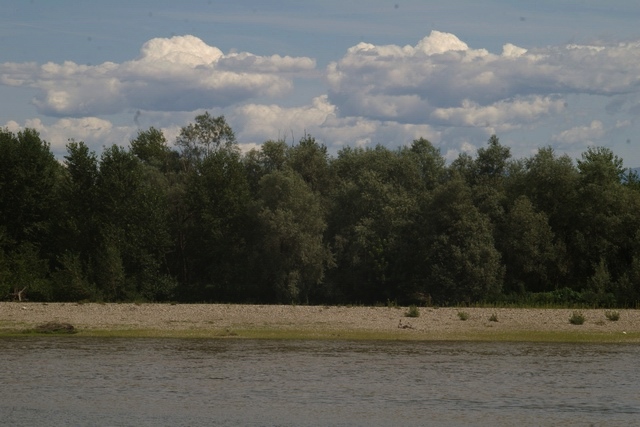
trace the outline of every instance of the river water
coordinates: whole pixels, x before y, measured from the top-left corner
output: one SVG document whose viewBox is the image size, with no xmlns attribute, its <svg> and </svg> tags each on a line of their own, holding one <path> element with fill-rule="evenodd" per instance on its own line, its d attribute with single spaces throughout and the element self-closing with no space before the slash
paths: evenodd
<svg viewBox="0 0 640 427">
<path fill-rule="evenodd" d="M 395 426 L 399 425 L 472 426 L 584 425 L 627 426 L 640 424 L 640 345 L 443 342 L 287 341 L 273 340 L 117 339 L 62 337 L 0 338 L 0 425 L 17 426 Z"/>
</svg>

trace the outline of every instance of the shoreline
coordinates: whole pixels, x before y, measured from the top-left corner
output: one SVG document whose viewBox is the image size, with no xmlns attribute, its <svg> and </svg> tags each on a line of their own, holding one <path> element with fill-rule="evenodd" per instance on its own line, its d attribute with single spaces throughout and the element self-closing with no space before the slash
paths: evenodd
<svg viewBox="0 0 640 427">
<path fill-rule="evenodd" d="M 338 340 L 367 339 L 375 340 L 470 341 L 592 342 L 617 342 L 640 343 L 640 310 L 631 309 L 611 310 L 620 313 L 619 321 L 607 320 L 605 309 L 507 308 L 444 308 L 420 307 L 420 317 L 406 317 L 407 307 L 369 307 L 272 305 L 124 303 L 60 303 L 0 302 L 0 336 L 34 336 L 33 328 L 48 322 L 69 323 L 78 331 L 74 336 L 115 337 L 297 339 L 323 339 Z M 574 310 L 584 314 L 585 322 L 581 325 L 573 325 L 568 321 Z M 459 312 L 468 313 L 468 320 L 460 320 Z M 494 314 L 498 321 L 489 320 Z"/>
</svg>

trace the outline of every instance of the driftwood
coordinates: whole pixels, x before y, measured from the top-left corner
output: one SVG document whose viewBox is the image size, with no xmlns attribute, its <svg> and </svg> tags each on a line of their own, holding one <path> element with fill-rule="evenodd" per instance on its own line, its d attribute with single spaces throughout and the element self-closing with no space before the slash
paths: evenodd
<svg viewBox="0 0 640 427">
<path fill-rule="evenodd" d="M 34 330 L 35 332 L 42 333 L 65 333 L 72 334 L 77 332 L 74 326 L 68 323 L 51 321 L 44 324 L 38 325 Z"/>
<path fill-rule="evenodd" d="M 402 319 L 400 319 L 398 326 L 398 328 L 403 329 L 414 329 L 414 327 L 410 324 L 406 323 L 404 324 L 402 323 Z"/>
<path fill-rule="evenodd" d="M 9 294 L 10 297 L 14 300 L 22 301 L 27 299 L 24 296 L 24 292 L 25 292 L 27 288 L 26 285 L 23 289 L 19 290 L 16 288 L 15 287 L 14 292 Z"/>
</svg>

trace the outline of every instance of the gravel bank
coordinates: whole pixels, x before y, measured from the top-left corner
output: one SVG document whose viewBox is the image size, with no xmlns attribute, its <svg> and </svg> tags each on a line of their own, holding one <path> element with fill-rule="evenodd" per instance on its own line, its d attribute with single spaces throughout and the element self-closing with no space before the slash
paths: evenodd
<svg viewBox="0 0 640 427">
<path fill-rule="evenodd" d="M 50 321 L 70 323 L 81 331 L 151 330 L 161 333 L 165 331 L 210 331 L 261 330 L 322 332 L 341 331 L 383 333 L 409 338 L 413 335 L 434 339 L 472 339 L 475 334 L 562 332 L 593 333 L 618 335 L 629 339 L 640 336 L 640 310 L 618 310 L 621 318 L 617 321 L 609 321 L 605 315 L 605 310 L 580 310 L 586 319 L 583 325 L 573 325 L 568 321 L 574 309 L 440 308 L 420 308 L 420 317 L 406 317 L 407 307 L 369 307 L 199 304 L 160 304 L 36 303 L 4 302 L 0 305 L 0 332 L 29 329 Z M 462 310 L 470 316 L 463 322 L 458 315 Z M 488 320 L 495 314 L 498 321 Z"/>
</svg>

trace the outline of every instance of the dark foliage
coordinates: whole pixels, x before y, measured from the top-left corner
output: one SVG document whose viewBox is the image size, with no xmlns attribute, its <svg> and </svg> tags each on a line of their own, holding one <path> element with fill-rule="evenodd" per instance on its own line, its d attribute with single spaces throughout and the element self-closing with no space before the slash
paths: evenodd
<svg viewBox="0 0 640 427">
<path fill-rule="evenodd" d="M 78 301 L 83 300 L 119 301 L 123 300 L 292 303 L 375 303 L 390 301 L 416 305 L 477 303 L 594 306 L 635 306 L 640 300 L 640 188 L 636 174 L 623 168 L 621 160 L 606 148 L 590 148 L 577 163 L 544 147 L 530 158 L 516 160 L 494 135 L 475 157 L 463 155 L 447 166 L 438 149 L 423 138 L 395 151 L 383 147 L 342 149 L 335 158 L 328 155 L 327 148 L 308 135 L 292 146 L 282 141 L 268 141 L 258 150 L 241 154 L 233 132 L 224 119 L 204 114 L 183 129 L 172 146 L 157 128 L 141 132 L 127 147 L 109 146 L 99 157 L 82 142 L 69 141 L 63 165 L 55 160 L 47 144 L 33 129 L 17 133 L 0 130 L 0 297 L 25 296 L 32 300 Z"/>
</svg>

